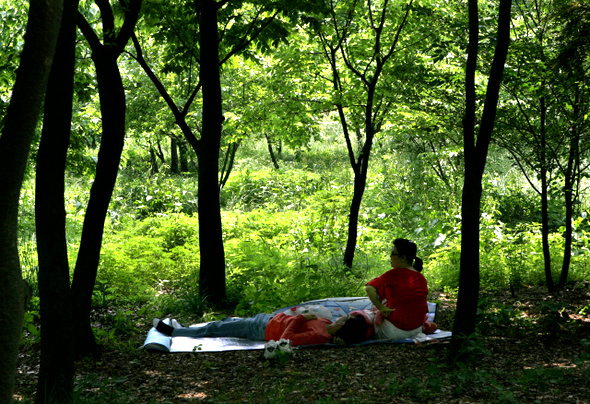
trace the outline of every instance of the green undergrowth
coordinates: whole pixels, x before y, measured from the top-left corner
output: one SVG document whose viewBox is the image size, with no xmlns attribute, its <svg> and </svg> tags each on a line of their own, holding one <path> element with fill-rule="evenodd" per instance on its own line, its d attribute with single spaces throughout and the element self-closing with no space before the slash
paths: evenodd
<svg viewBox="0 0 590 404">
<path fill-rule="evenodd" d="M 458 287 L 460 255 L 460 197 L 456 183 L 442 181 L 419 159 L 399 153 L 381 151 L 374 156 L 359 216 L 357 247 L 353 269 L 343 268 L 342 259 L 348 235 L 348 218 L 354 178 L 345 157 L 326 147 L 285 156 L 279 170 L 268 168 L 260 154 L 262 149 L 246 149 L 237 159 L 235 169 L 221 192 L 223 231 L 226 265 L 227 304 L 242 316 L 315 298 L 362 295 L 364 283 L 389 269 L 388 256 L 394 237 L 414 239 L 425 264 L 424 272 L 431 290 L 453 291 Z M 199 260 L 197 184 L 194 174 L 151 176 L 123 170 L 119 178 L 106 219 L 99 270 L 93 304 L 103 306 L 133 303 L 156 305 L 164 312 L 199 315 L 207 311 L 207 298 L 198 296 Z M 536 199 L 518 183 L 518 176 L 508 169 L 498 182 L 498 175 L 485 174 L 480 233 L 480 276 L 482 291 L 545 284 L 540 225 L 535 221 Z M 20 251 L 24 278 L 36 289 L 37 264 L 34 231 L 34 184 L 30 180 L 23 188 L 20 217 Z M 74 177 L 67 179 L 66 204 L 70 267 L 73 271 L 91 181 Z M 574 238 L 569 278 L 572 282 L 590 279 L 589 220 L 582 207 L 574 221 Z M 553 277 L 558 279 L 564 249 L 563 232 L 554 214 L 554 230 L 549 237 Z"/>
</svg>

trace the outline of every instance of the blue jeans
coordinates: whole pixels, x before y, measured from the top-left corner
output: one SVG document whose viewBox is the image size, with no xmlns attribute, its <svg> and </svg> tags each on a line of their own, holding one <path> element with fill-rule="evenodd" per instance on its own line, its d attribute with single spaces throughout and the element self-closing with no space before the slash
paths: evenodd
<svg viewBox="0 0 590 404">
<path fill-rule="evenodd" d="M 174 337 L 181 336 L 194 338 L 207 337 L 233 337 L 244 338 L 256 341 L 265 341 L 265 330 L 268 323 L 273 316 L 270 314 L 261 313 L 249 318 L 225 318 L 219 321 L 211 322 L 204 326 L 196 327 L 174 328 L 172 335 Z"/>
</svg>

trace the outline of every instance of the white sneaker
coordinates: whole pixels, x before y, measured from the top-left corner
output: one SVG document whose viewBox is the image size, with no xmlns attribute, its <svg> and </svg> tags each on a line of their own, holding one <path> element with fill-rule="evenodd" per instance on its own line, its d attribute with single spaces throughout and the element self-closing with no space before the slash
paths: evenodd
<svg viewBox="0 0 590 404">
<path fill-rule="evenodd" d="M 179 323 L 176 319 L 171 319 L 170 325 L 175 328 L 184 328 L 184 326 Z"/>
<path fill-rule="evenodd" d="M 291 354 L 293 353 L 292 344 L 291 346 L 291 341 L 287 339 L 280 339 L 282 340 L 278 341 L 278 347 L 279 351 Z"/>
<path fill-rule="evenodd" d="M 264 351 L 264 357 L 267 359 L 275 358 L 278 347 L 277 341 L 271 340 L 265 344 Z"/>
</svg>

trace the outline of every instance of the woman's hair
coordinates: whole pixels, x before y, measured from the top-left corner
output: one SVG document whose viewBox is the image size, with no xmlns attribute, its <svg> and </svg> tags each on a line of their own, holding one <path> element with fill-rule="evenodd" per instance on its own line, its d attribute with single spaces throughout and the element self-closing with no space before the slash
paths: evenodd
<svg viewBox="0 0 590 404">
<path fill-rule="evenodd" d="M 419 272 L 421 272 L 423 268 L 423 262 L 421 258 L 417 257 L 417 247 L 415 243 L 407 239 L 399 238 L 394 240 L 394 245 L 396 248 L 399 256 L 405 256 L 406 260 Z"/>
<path fill-rule="evenodd" d="M 335 338 L 340 338 L 348 345 L 362 342 L 366 339 L 368 328 L 365 318 L 361 315 L 351 315 L 342 326 L 334 335 Z"/>
</svg>

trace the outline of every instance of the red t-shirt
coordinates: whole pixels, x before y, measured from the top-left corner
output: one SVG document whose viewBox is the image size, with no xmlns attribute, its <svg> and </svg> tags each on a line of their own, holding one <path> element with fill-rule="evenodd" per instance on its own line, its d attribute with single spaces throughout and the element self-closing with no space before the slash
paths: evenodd
<svg viewBox="0 0 590 404">
<path fill-rule="evenodd" d="M 319 318 L 312 320 L 306 320 L 302 315 L 292 316 L 288 316 L 283 313 L 279 313 L 270 320 L 265 329 L 265 338 L 267 341 L 272 340 L 279 340 L 282 338 L 291 340 L 291 345 L 306 345 L 323 344 L 329 342 L 333 337 L 326 331 L 326 325 L 333 322 L 323 318 Z"/>
<path fill-rule="evenodd" d="M 395 309 L 387 318 L 395 327 L 404 330 L 412 330 L 422 326 L 424 322 L 425 315 L 428 311 L 427 299 L 428 291 L 426 279 L 421 273 L 405 268 L 394 268 L 367 283 L 367 284 L 376 288 L 378 296 L 380 300 L 386 299 L 388 307 Z"/>
</svg>

